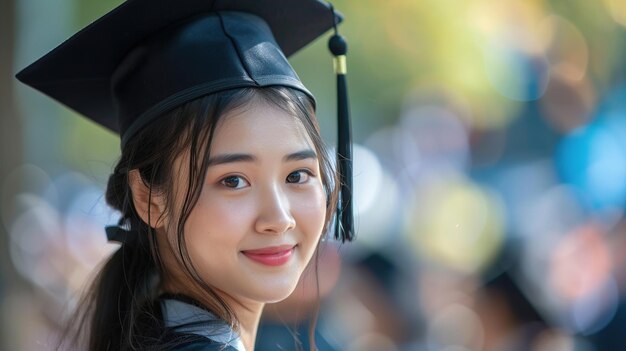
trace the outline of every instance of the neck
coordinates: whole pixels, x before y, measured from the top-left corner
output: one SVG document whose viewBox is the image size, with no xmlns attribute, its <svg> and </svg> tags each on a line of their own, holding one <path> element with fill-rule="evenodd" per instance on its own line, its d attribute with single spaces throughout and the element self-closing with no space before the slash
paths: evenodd
<svg viewBox="0 0 626 351">
<path fill-rule="evenodd" d="M 241 301 L 227 295 L 220 291 L 215 291 L 231 309 L 234 315 L 239 329 L 237 330 L 246 351 L 254 351 L 256 336 L 261 315 L 265 304 L 257 301 Z M 182 291 L 169 286 L 164 286 L 162 290 L 172 293 L 179 293 L 193 298 L 208 308 L 216 304 L 212 301 L 207 299 L 205 295 L 198 291 Z"/>
<path fill-rule="evenodd" d="M 251 300 L 244 301 L 234 298 L 223 292 L 218 290 L 214 290 L 217 295 L 219 295 L 233 312 L 239 326 L 238 334 L 239 334 L 246 351 L 254 351 L 255 340 L 262 311 L 264 307 L 264 303 Z M 195 299 L 209 309 L 217 307 L 216 312 L 220 310 L 216 305 L 214 300 L 207 299 L 206 294 L 198 285 L 191 285 L 183 283 L 191 278 L 183 274 L 172 274 L 172 272 L 165 271 L 161 285 L 162 290 L 167 292 L 183 294 Z M 174 255 L 169 245 L 159 245 L 159 251 L 166 267 L 175 267 L 179 262 L 168 262 L 174 260 Z M 168 247 L 171 251 L 163 250 L 162 247 Z"/>
<path fill-rule="evenodd" d="M 264 303 L 256 302 L 257 301 L 244 302 L 238 301 L 232 298 L 222 296 L 231 308 L 236 316 L 239 327 L 238 331 L 246 351 L 254 351 L 256 336 L 262 312 L 264 307 Z"/>
</svg>

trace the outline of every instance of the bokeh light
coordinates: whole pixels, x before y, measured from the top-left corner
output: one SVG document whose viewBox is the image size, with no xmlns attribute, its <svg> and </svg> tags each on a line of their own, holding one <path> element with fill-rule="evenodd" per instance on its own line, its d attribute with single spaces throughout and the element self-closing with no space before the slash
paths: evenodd
<svg viewBox="0 0 626 351">
<path fill-rule="evenodd" d="M 581 201 L 588 209 L 600 211 L 610 209 L 618 209 L 623 207 L 626 196 L 626 120 L 625 116 L 626 110 L 621 110 L 616 107 L 604 111 L 591 123 L 575 130 L 563 139 L 556 157 L 563 179 L 577 189 Z"/>
<path fill-rule="evenodd" d="M 428 337 L 430 349 L 435 350 L 446 350 L 454 348 L 459 348 L 467 350 L 480 350 L 483 346 L 484 331 L 480 319 L 472 309 L 460 304 L 450 304 L 436 314 L 428 328 Z"/>
<path fill-rule="evenodd" d="M 451 178 L 429 184 L 428 190 L 419 193 L 419 203 L 407 208 L 405 233 L 421 256 L 439 263 L 464 272 L 477 272 L 492 260 L 500 248 L 504 240 L 504 229 L 505 225 L 501 202 L 495 194 L 462 178 Z"/>
<path fill-rule="evenodd" d="M 554 74 L 563 76 L 575 81 L 579 80 L 586 76 L 589 57 L 588 46 L 586 40 L 578 28 L 572 23 L 563 17 L 555 15 L 548 15 L 540 25 L 546 27 L 545 32 L 548 36 L 546 51 L 546 55 L 550 65 L 550 75 Z"/>
<path fill-rule="evenodd" d="M 603 0 L 605 5 L 612 18 L 618 23 L 626 27 L 626 5 L 623 1 L 619 0 Z"/>
</svg>

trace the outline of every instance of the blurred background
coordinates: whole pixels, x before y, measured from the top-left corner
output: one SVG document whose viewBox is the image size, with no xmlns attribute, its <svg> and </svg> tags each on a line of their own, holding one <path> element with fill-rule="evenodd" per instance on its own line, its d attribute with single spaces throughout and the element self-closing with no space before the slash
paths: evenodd
<svg viewBox="0 0 626 351">
<path fill-rule="evenodd" d="M 319 350 L 387 350 L 470 351 L 481 350 L 596 351 L 626 350 L 626 0 L 387 0 L 336 0 L 333 4 L 347 17 L 340 30 L 349 42 L 348 71 L 353 117 L 357 242 L 346 245 L 324 241 L 318 261 L 322 299 L 316 335 Z M 18 83 L 12 75 L 121 2 L 117 0 L 0 0 L 0 350 L 49 350 L 56 334 L 94 270 L 118 246 L 106 242 L 103 226 L 117 222 L 116 214 L 104 204 L 103 191 L 119 151 L 119 138 L 37 92 Z M 315 308 L 310 275 L 288 301 L 267 308 L 257 350 L 294 350 L 294 335 L 309 338 L 305 316 Z M 328 144 L 335 145 L 335 84 L 326 35 L 291 59 L 302 80 L 318 98 L 318 116 Z"/>
</svg>

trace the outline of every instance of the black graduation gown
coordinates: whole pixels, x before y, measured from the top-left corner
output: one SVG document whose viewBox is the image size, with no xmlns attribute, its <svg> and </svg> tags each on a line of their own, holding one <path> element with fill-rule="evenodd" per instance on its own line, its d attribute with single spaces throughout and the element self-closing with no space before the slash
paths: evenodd
<svg viewBox="0 0 626 351">
<path fill-rule="evenodd" d="M 216 342 L 210 339 L 203 337 L 198 337 L 198 339 L 185 344 L 180 346 L 175 349 L 177 351 L 238 351 L 234 348 L 221 343 Z"/>
</svg>

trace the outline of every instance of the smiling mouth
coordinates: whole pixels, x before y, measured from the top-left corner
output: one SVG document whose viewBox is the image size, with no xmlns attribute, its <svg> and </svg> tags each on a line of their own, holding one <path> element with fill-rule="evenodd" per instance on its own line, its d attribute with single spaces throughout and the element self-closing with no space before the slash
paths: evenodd
<svg viewBox="0 0 626 351">
<path fill-rule="evenodd" d="M 296 245 L 283 245 L 279 246 L 268 247 L 259 249 L 241 251 L 245 256 L 254 261 L 261 264 L 268 266 L 280 266 L 287 263 L 293 255 Z"/>
</svg>

